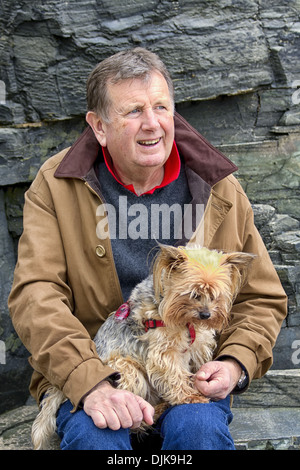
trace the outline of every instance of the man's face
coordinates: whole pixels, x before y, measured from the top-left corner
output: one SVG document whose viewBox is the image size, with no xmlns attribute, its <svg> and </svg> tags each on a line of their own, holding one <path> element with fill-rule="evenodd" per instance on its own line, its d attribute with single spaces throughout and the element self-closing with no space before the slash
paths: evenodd
<svg viewBox="0 0 300 470">
<path fill-rule="evenodd" d="M 116 84 L 110 84 L 108 88 L 111 104 L 109 111 L 110 123 L 102 123 L 102 133 L 99 141 L 102 146 L 106 146 L 112 158 L 115 169 L 120 176 L 132 177 L 143 168 L 159 168 L 163 166 L 170 154 L 173 145 L 174 135 L 173 104 L 166 81 L 160 73 L 153 73 L 147 82 L 140 79 L 126 80 Z"/>
</svg>

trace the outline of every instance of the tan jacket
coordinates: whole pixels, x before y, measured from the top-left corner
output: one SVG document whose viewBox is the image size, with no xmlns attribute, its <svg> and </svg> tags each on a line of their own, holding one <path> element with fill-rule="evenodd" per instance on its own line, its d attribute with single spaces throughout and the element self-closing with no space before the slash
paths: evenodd
<svg viewBox="0 0 300 470">
<path fill-rule="evenodd" d="M 91 129 L 87 128 L 75 144 L 46 161 L 25 196 L 24 217 L 24 230 L 19 243 L 19 253 L 12 290 L 9 299 L 9 306 L 14 326 L 24 344 L 31 354 L 30 362 L 34 370 L 31 385 L 31 393 L 38 401 L 50 383 L 60 388 L 77 408 L 83 396 L 102 380 L 115 372 L 100 362 L 92 339 L 101 324 L 123 301 L 122 295 L 114 263 L 110 241 L 97 238 L 96 230 L 97 220 L 96 211 L 101 201 L 101 191 L 95 171 L 94 162 L 103 155 Z M 217 355 L 229 355 L 239 360 L 247 369 L 250 379 L 263 375 L 272 364 L 272 350 L 286 312 L 286 297 L 264 245 L 254 225 L 251 206 L 239 183 L 231 174 L 236 168 L 231 162 L 202 138 L 183 118 L 176 114 L 175 119 L 176 141 L 181 157 L 185 160 L 188 182 L 194 203 L 207 201 L 204 222 L 204 244 L 210 248 L 251 252 L 257 255 L 250 273 L 249 281 L 234 305 L 231 324 L 221 335 Z"/>
</svg>

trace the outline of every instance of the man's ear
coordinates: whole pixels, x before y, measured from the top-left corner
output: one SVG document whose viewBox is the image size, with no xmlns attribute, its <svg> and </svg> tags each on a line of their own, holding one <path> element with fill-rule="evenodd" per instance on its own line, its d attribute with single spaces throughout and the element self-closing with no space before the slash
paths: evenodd
<svg viewBox="0 0 300 470">
<path fill-rule="evenodd" d="M 99 143 L 102 147 L 106 147 L 107 143 L 106 141 L 105 124 L 102 119 L 102 118 L 98 116 L 95 112 L 91 111 L 88 111 L 86 115 L 86 120 L 92 129 L 95 135 L 95 136 Z"/>
</svg>

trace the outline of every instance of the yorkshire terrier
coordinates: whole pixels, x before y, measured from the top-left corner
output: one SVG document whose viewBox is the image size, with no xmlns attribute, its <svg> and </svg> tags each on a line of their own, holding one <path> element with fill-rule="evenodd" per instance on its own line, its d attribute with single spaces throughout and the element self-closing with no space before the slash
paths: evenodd
<svg viewBox="0 0 300 470">
<path fill-rule="evenodd" d="M 216 347 L 216 337 L 229 322 L 232 304 L 246 280 L 248 268 L 253 258 L 251 254 L 236 252 L 227 254 L 222 252 L 196 246 L 177 247 L 160 245 L 160 250 L 154 261 L 152 274 L 134 288 L 129 299 L 117 311 L 112 313 L 97 332 L 94 341 L 101 361 L 110 366 L 119 373 L 116 386 L 121 389 L 126 389 L 142 397 L 154 406 L 156 419 L 168 406 L 192 403 L 206 403 L 210 401 L 194 387 L 194 375 L 203 364 L 213 359 L 213 354 Z M 32 439 L 35 450 L 45 448 L 50 437 L 55 432 L 56 424 L 55 416 L 58 409 L 66 398 L 57 388 L 51 386 L 41 404 L 41 410 L 32 426 Z"/>
</svg>

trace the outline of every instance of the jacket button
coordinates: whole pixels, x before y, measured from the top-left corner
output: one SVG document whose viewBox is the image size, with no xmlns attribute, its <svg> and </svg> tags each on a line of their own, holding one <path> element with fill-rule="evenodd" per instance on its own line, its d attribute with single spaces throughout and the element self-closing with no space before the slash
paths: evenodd
<svg viewBox="0 0 300 470">
<path fill-rule="evenodd" d="M 101 258 L 105 256 L 106 252 L 105 248 L 101 245 L 97 245 L 96 249 L 95 252 L 96 250 L 96 255 Z"/>
</svg>

